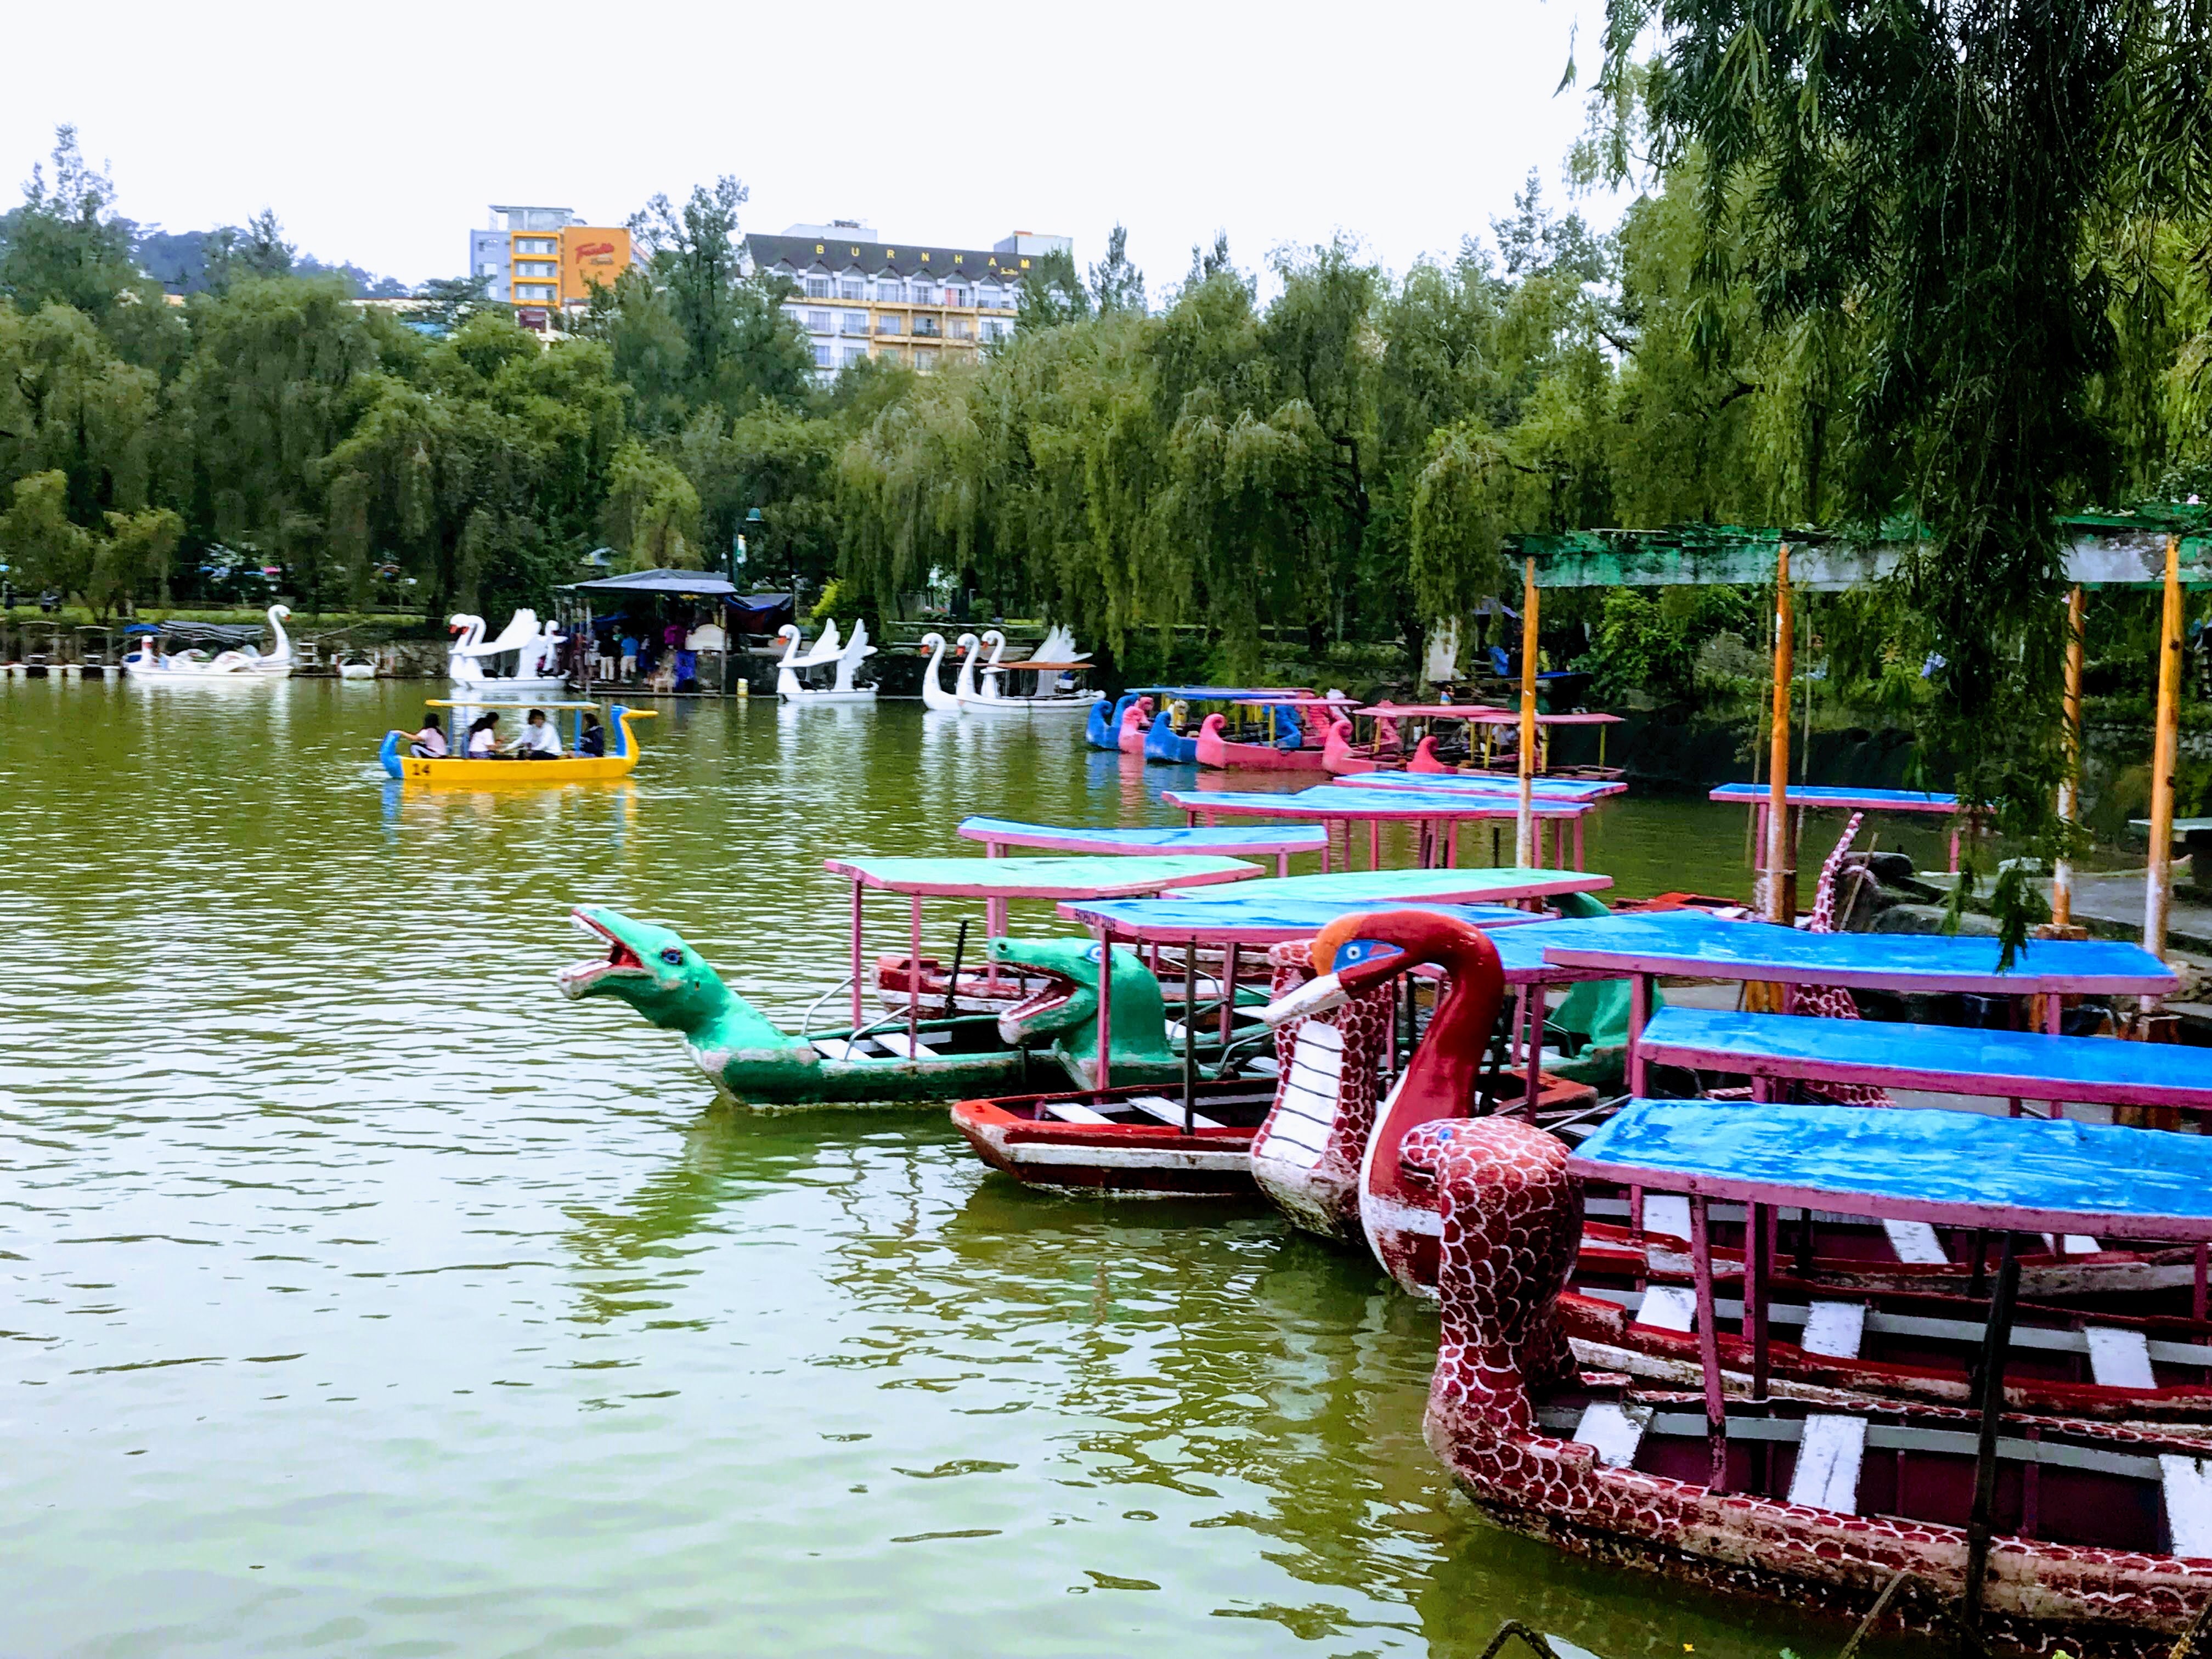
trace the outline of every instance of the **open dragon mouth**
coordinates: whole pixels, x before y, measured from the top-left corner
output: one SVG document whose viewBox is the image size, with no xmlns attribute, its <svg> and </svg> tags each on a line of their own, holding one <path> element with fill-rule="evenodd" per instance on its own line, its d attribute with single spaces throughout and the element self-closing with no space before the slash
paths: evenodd
<svg viewBox="0 0 2212 1659">
<path fill-rule="evenodd" d="M 586 994 L 599 981 L 617 975 L 645 975 L 647 971 L 638 955 L 604 925 L 582 911 L 572 911 L 569 921 L 582 933 L 607 943 L 607 954 L 603 957 L 594 957 L 556 970 L 556 983 L 564 995 L 574 1000 Z"/>
<path fill-rule="evenodd" d="M 1045 968 L 1020 963 L 1019 969 L 1024 976 L 1042 980 L 1042 988 L 1000 1012 L 998 1023 L 1001 1040 L 1015 1043 L 1038 1019 L 1065 1006 L 1082 988 L 1076 981 Z"/>
</svg>

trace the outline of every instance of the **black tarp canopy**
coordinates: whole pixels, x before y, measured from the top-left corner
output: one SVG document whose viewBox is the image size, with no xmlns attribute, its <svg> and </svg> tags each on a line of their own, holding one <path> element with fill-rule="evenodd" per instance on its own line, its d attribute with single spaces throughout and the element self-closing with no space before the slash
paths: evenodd
<svg viewBox="0 0 2212 1659">
<path fill-rule="evenodd" d="M 656 569 L 635 572 L 568 585 L 568 591 L 594 594 L 659 596 L 693 599 L 730 599 L 737 596 L 737 588 L 723 576 L 696 570 Z"/>
</svg>

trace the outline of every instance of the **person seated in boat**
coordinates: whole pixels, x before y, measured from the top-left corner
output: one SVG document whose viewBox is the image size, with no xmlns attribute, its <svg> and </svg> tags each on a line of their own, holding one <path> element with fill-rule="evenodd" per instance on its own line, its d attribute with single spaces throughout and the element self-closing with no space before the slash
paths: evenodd
<svg viewBox="0 0 2212 1659">
<path fill-rule="evenodd" d="M 514 751 L 516 757 L 530 760 L 562 758 L 562 749 L 556 732 L 542 709 L 533 708 L 528 712 L 525 730 L 516 742 Z"/>
<path fill-rule="evenodd" d="M 440 719 L 436 714 L 426 712 L 421 727 L 415 734 L 410 744 L 410 753 L 414 757 L 428 758 L 447 757 L 450 751 Z"/>
<path fill-rule="evenodd" d="M 466 748 L 466 757 L 472 760 L 486 760 L 500 758 L 499 738 L 496 731 L 497 714 L 487 712 L 471 723 Z"/>
<path fill-rule="evenodd" d="M 576 752 L 579 757 L 604 757 L 606 751 L 605 732 L 597 714 L 587 710 L 582 716 L 582 723 L 576 746 Z"/>
</svg>

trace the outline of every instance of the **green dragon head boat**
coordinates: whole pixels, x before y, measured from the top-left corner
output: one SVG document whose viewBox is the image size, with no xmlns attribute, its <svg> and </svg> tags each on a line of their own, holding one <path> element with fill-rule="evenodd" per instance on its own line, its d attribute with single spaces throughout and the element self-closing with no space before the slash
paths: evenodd
<svg viewBox="0 0 2212 1659">
<path fill-rule="evenodd" d="M 894 1015 L 860 1029 L 791 1036 L 727 987 L 714 969 L 673 929 L 632 919 L 605 905 L 582 905 L 572 912 L 576 925 L 606 945 L 606 952 L 556 971 L 556 983 L 571 1000 L 605 996 L 626 1002 L 653 1025 L 679 1033 L 695 1062 L 722 1094 L 738 1104 L 762 1106 L 945 1101 L 1049 1087 L 1054 1073 L 1085 1082 L 1096 1067 L 1100 947 L 1088 939 L 993 940 L 994 958 L 1047 981 L 1045 988 L 1001 1014 L 920 1020 L 909 1037 L 906 1019 Z M 1168 1043 L 1159 986 L 1132 951 L 1114 951 L 1109 1007 L 1109 1076 L 1135 1081 L 1175 1076 L 1180 1062 Z"/>
</svg>

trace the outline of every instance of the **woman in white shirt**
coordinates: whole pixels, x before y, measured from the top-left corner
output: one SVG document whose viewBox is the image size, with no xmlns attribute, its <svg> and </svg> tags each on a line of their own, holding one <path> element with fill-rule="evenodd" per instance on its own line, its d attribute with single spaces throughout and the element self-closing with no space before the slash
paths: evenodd
<svg viewBox="0 0 2212 1659">
<path fill-rule="evenodd" d="M 528 711 L 526 727 L 517 743 L 515 751 L 518 757 L 527 759 L 553 759 L 561 757 L 562 750 L 557 733 L 543 710 L 534 708 Z"/>
<path fill-rule="evenodd" d="M 496 714 L 484 714 L 471 725 L 466 756 L 471 759 L 493 759 L 498 757 L 498 739 L 495 729 L 497 719 Z"/>
</svg>

